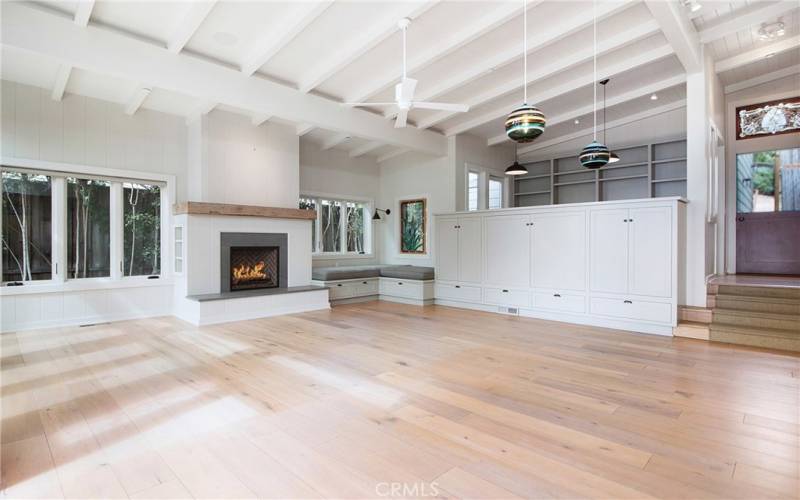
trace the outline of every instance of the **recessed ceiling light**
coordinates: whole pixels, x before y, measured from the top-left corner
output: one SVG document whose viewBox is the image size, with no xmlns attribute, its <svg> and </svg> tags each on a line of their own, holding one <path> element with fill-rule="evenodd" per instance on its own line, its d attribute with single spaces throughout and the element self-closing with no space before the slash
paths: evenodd
<svg viewBox="0 0 800 500">
<path fill-rule="evenodd" d="M 654 100 L 652 101 L 658 100 L 658 95 L 656 93 L 652 93 L 650 97 L 650 100 Z"/>
<path fill-rule="evenodd" d="M 226 32 L 217 32 L 212 35 L 213 40 L 218 44 L 225 46 L 232 46 L 237 44 L 239 40 L 238 36 L 232 33 Z"/>
<path fill-rule="evenodd" d="M 576 125 L 580 124 L 580 120 L 579 119 L 575 119 L 574 122 L 575 126 Z"/>
<path fill-rule="evenodd" d="M 763 41 L 768 41 L 773 40 L 785 35 L 785 25 L 782 21 L 778 20 L 777 22 L 769 23 L 762 23 L 762 24 L 758 31 L 759 39 Z"/>
</svg>

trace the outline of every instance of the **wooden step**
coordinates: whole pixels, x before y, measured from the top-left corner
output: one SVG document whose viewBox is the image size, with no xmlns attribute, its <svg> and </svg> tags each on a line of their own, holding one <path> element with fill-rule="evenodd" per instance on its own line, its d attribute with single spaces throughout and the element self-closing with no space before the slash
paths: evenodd
<svg viewBox="0 0 800 500">
<path fill-rule="evenodd" d="M 704 340 L 709 340 L 709 325 L 706 323 L 687 321 L 681 321 L 677 326 L 673 328 L 673 336 L 680 337 Z"/>
<path fill-rule="evenodd" d="M 727 325 L 745 326 L 753 328 L 767 328 L 787 331 L 800 335 L 800 314 L 790 314 L 770 312 L 751 311 L 738 309 L 733 309 L 715 308 L 713 311 L 713 325 Z"/>
<path fill-rule="evenodd" d="M 713 341 L 775 349 L 800 352 L 800 334 L 789 332 L 782 330 L 767 328 L 754 328 L 745 326 L 727 325 L 718 325 L 712 323 L 709 328 L 710 340 Z"/>
<path fill-rule="evenodd" d="M 693 306 L 678 306 L 678 318 L 679 322 L 692 322 L 703 323 L 707 324 L 712 322 L 712 310 L 708 308 Z"/>
<path fill-rule="evenodd" d="M 785 314 L 800 314 L 800 301 L 784 298 L 760 297 L 752 297 L 732 295 L 717 295 L 715 299 L 715 308 L 733 310 L 763 312 Z"/>
<path fill-rule="evenodd" d="M 719 285 L 717 295 L 753 297 L 763 297 L 789 299 L 800 301 L 800 288 L 788 287 L 756 286 L 728 285 Z"/>
</svg>

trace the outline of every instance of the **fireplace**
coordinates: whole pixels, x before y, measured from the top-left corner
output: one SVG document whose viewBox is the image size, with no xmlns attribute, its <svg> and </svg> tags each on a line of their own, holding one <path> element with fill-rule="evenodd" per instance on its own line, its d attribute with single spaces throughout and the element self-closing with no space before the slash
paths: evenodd
<svg viewBox="0 0 800 500">
<path fill-rule="evenodd" d="M 286 288 L 288 283 L 287 272 L 287 235 L 282 233 L 221 233 L 220 246 L 220 288 L 222 293 L 269 288 Z"/>
</svg>

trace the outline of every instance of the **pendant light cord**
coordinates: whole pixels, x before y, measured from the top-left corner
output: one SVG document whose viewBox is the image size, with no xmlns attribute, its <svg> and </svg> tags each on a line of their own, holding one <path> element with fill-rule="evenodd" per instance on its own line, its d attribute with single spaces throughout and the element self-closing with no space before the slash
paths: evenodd
<svg viewBox="0 0 800 500">
<path fill-rule="evenodd" d="M 523 0 L 523 23 L 524 27 L 523 48 L 523 67 L 524 65 L 523 74 L 523 79 L 524 95 L 523 104 L 527 105 L 528 100 L 527 99 L 527 0 Z"/>
<path fill-rule="evenodd" d="M 597 138 L 597 118 L 596 114 L 597 100 L 597 31 L 596 4 L 596 0 L 593 0 L 593 44 L 594 48 L 593 63 L 593 84 L 594 98 L 593 103 L 594 133 L 593 133 L 595 142 Z"/>
</svg>

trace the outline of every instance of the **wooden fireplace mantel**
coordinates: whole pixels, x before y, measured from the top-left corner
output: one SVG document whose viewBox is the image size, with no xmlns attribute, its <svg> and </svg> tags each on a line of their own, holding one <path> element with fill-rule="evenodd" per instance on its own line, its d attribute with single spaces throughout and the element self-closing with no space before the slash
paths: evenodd
<svg viewBox="0 0 800 500">
<path fill-rule="evenodd" d="M 177 203 L 173 205 L 173 215 L 179 215 L 186 214 L 190 215 L 245 216 L 269 218 L 310 220 L 316 219 L 316 211 L 312 210 L 274 207 L 198 202 L 189 201 Z"/>
</svg>

